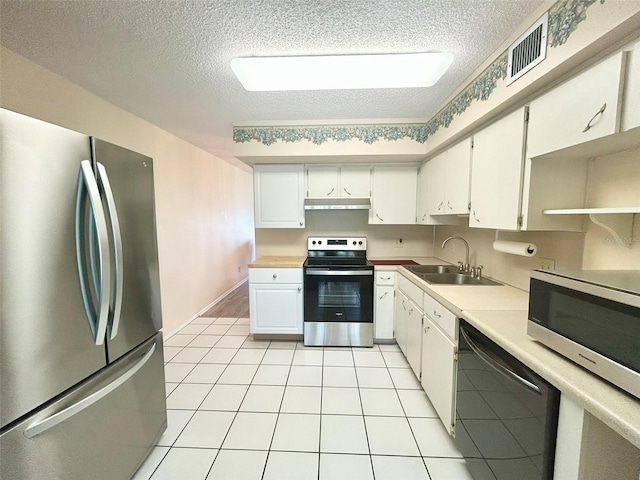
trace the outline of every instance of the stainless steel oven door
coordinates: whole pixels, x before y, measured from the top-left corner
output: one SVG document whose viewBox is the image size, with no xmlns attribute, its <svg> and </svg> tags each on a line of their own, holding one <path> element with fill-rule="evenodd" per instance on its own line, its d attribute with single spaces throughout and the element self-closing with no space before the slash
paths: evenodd
<svg viewBox="0 0 640 480">
<path fill-rule="evenodd" d="M 337 268 L 306 268 L 304 275 L 304 321 L 305 345 L 328 346 L 373 346 L 373 269 L 361 269 L 345 270 Z"/>
</svg>

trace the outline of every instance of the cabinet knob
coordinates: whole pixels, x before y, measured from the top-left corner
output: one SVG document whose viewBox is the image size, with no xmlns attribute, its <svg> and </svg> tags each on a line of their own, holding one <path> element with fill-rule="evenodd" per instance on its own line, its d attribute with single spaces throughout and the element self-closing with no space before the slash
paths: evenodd
<svg viewBox="0 0 640 480">
<path fill-rule="evenodd" d="M 277 274 L 273 274 L 272 278 L 275 280 L 277 278 Z"/>
<path fill-rule="evenodd" d="M 302 226 L 303 226 L 303 222 L 299 222 L 299 225 Z"/>
<path fill-rule="evenodd" d="M 301 292 L 302 288 L 300 287 L 298 287 L 297 290 L 299 292 Z"/>
</svg>

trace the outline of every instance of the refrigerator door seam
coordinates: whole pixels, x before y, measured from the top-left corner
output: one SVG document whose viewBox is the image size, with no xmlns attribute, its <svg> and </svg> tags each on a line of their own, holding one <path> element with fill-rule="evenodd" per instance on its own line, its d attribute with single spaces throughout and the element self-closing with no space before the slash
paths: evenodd
<svg viewBox="0 0 640 480">
<path fill-rule="evenodd" d="M 112 304 L 112 319 L 110 327 L 110 338 L 113 339 L 117 336 L 123 297 L 123 256 L 122 239 L 118 215 L 113 194 L 105 167 L 101 163 L 97 162 L 97 177 L 104 191 L 107 207 L 107 217 L 110 223 L 114 247 L 115 282 L 110 301 Z"/>
<path fill-rule="evenodd" d="M 32 438 L 40 434 L 77 414 L 108 395 L 135 375 L 149 360 L 153 355 L 158 344 L 154 343 L 149 350 L 139 361 L 123 374 L 115 380 L 99 390 L 84 398 L 78 402 L 32 425 L 25 429 L 24 434 L 27 438 Z"/>
</svg>

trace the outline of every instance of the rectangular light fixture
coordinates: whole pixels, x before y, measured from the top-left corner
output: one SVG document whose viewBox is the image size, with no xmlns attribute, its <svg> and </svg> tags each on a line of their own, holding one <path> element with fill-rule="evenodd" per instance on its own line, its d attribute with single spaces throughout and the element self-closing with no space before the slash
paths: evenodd
<svg viewBox="0 0 640 480">
<path fill-rule="evenodd" d="M 428 87 L 436 83 L 453 61 L 453 54 L 441 53 L 373 54 L 362 55 L 302 56 L 280 57 L 250 57 L 234 58 L 231 62 L 231 68 L 246 90 L 253 91 L 317 90 Z"/>
</svg>

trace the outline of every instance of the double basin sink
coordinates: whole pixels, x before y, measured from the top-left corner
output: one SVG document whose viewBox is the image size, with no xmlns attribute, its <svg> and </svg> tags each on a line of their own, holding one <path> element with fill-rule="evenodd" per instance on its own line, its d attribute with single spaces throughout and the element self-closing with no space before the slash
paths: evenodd
<svg viewBox="0 0 640 480">
<path fill-rule="evenodd" d="M 431 284 L 450 285 L 473 285 L 496 286 L 501 286 L 502 284 L 484 277 L 480 278 L 473 277 L 468 273 L 460 272 L 457 267 L 448 265 L 408 265 L 403 267 L 426 282 Z"/>
</svg>

